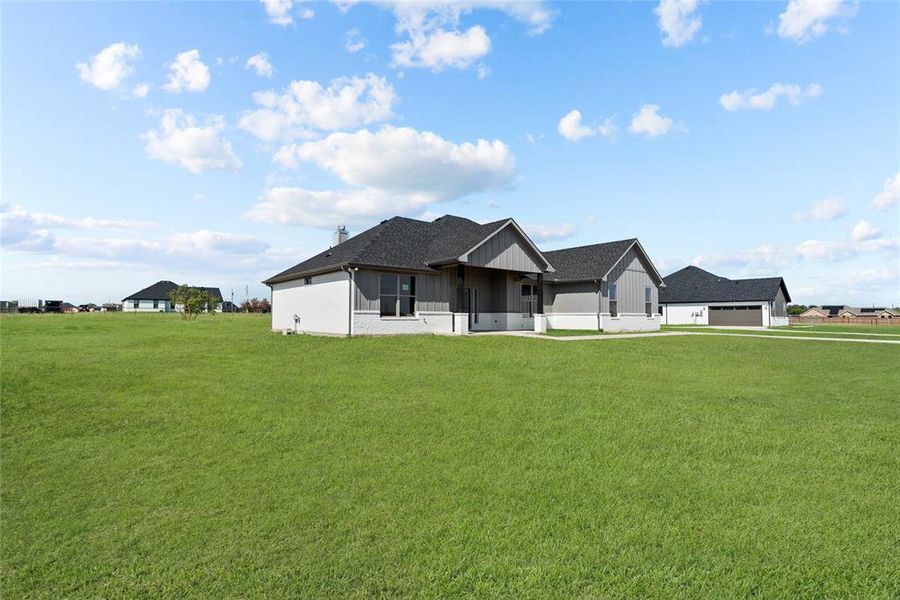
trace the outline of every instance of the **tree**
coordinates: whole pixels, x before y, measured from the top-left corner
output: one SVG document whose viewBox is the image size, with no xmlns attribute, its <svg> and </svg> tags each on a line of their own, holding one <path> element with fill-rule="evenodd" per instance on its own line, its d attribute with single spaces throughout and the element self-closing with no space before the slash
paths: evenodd
<svg viewBox="0 0 900 600">
<path fill-rule="evenodd" d="M 185 285 L 181 285 L 170 293 L 170 299 L 180 313 L 183 319 L 194 320 L 200 313 L 204 312 L 211 303 L 209 295 L 205 290 Z"/>
<path fill-rule="evenodd" d="M 271 306 L 269 300 L 265 298 L 261 300 L 255 297 L 244 301 L 241 305 L 242 310 L 249 313 L 266 313 L 271 310 Z"/>
<path fill-rule="evenodd" d="M 808 310 L 808 306 L 797 304 L 788 305 L 787 312 L 789 316 L 797 316 Z"/>
</svg>

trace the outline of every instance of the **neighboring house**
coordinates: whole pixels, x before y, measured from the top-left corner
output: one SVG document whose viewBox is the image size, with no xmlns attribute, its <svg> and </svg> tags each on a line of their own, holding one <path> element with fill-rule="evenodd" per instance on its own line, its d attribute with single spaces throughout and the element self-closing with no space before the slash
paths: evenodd
<svg viewBox="0 0 900 600">
<path fill-rule="evenodd" d="M 804 317 L 833 318 L 837 317 L 844 318 L 900 318 L 900 311 L 881 307 L 867 307 L 859 308 L 842 305 L 824 305 L 822 306 L 813 306 L 799 316 Z"/>
<path fill-rule="evenodd" d="M 333 247 L 264 281 L 272 290 L 272 329 L 343 335 L 437 333 L 454 334 L 491 330 L 544 330 L 548 327 L 575 327 L 594 330 L 659 329 L 659 320 L 654 311 L 661 278 L 636 239 L 543 254 L 511 218 L 484 224 L 448 214 L 431 222 L 395 217 L 349 239 L 343 227 L 336 232 Z"/>
<path fill-rule="evenodd" d="M 660 306 L 661 322 L 668 325 L 683 324 L 741 326 L 780 326 L 788 324 L 786 306 L 791 299 L 783 279 L 779 277 L 769 278 L 731 280 L 714 274 L 694 266 L 688 266 L 664 278 L 665 286 L 660 291 Z"/>
<path fill-rule="evenodd" d="M 67 313 L 76 313 L 78 312 L 78 308 L 74 305 L 68 302 L 63 302 L 62 305 L 62 312 Z"/>
<path fill-rule="evenodd" d="M 130 295 L 122 300 L 122 311 L 127 312 L 174 312 L 177 308 L 170 298 L 170 293 L 180 286 L 176 283 L 163 280 Z M 221 305 L 222 297 L 219 288 L 192 286 L 205 291 Z"/>
</svg>

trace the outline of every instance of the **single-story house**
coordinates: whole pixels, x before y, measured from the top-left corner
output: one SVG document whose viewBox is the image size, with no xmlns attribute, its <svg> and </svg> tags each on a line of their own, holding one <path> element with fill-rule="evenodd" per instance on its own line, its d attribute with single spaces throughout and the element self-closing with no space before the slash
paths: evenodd
<svg viewBox="0 0 900 600">
<path fill-rule="evenodd" d="M 662 278 L 637 239 L 543 253 L 512 218 L 482 224 L 449 214 L 430 222 L 400 217 L 390 218 L 350 239 L 343 228 L 338 230 L 333 247 L 263 281 L 271 288 L 272 330 L 343 335 L 441 333 L 454 334 L 493 330 L 531 330 L 541 332 L 548 327 L 602 330 L 651 330 L 660 328 L 656 307 Z"/>
<path fill-rule="evenodd" d="M 825 305 L 821 306 L 812 306 L 798 316 L 805 317 L 830 318 L 838 317 L 843 318 L 900 318 L 900 310 L 891 309 L 883 307 L 864 307 L 858 308 L 845 305 Z"/>
<path fill-rule="evenodd" d="M 130 295 L 122 300 L 122 311 L 127 312 L 175 312 L 177 308 L 170 298 L 170 293 L 180 286 L 172 281 L 163 280 Z M 222 296 L 219 288 L 196 286 L 192 286 L 207 292 L 212 300 L 217 300 L 220 306 L 222 302 Z"/>
<path fill-rule="evenodd" d="M 784 281 L 781 277 L 751 279 L 727 279 L 694 266 L 688 266 L 664 278 L 665 287 L 661 288 L 659 304 L 661 323 L 667 325 L 686 324 L 740 326 L 779 326 L 788 325 L 787 304 L 791 300 Z"/>
</svg>

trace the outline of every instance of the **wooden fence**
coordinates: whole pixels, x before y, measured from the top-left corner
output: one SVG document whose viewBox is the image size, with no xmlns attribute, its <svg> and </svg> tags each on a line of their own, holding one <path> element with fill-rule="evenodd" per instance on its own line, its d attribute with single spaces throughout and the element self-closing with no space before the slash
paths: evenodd
<svg viewBox="0 0 900 600">
<path fill-rule="evenodd" d="M 881 326 L 900 326 L 900 318 L 857 317 L 836 317 L 832 318 L 822 317 L 811 317 L 789 316 L 789 323 L 792 325 L 858 325 Z"/>
</svg>

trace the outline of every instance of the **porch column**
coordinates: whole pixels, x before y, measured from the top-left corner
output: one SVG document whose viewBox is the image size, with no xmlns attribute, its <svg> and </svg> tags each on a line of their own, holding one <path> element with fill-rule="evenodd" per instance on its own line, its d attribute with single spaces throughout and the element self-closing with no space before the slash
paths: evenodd
<svg viewBox="0 0 900 600">
<path fill-rule="evenodd" d="M 544 312 L 544 277 L 543 273 L 539 273 L 537 277 L 537 298 L 536 302 L 537 304 L 534 315 L 534 333 L 543 333 L 547 330 L 546 318 Z"/>
<path fill-rule="evenodd" d="M 467 334 L 469 322 L 466 304 L 465 275 L 465 264 L 459 263 L 456 269 L 456 280 L 452 302 L 453 306 L 452 310 L 453 326 L 453 332 L 458 335 Z"/>
</svg>

